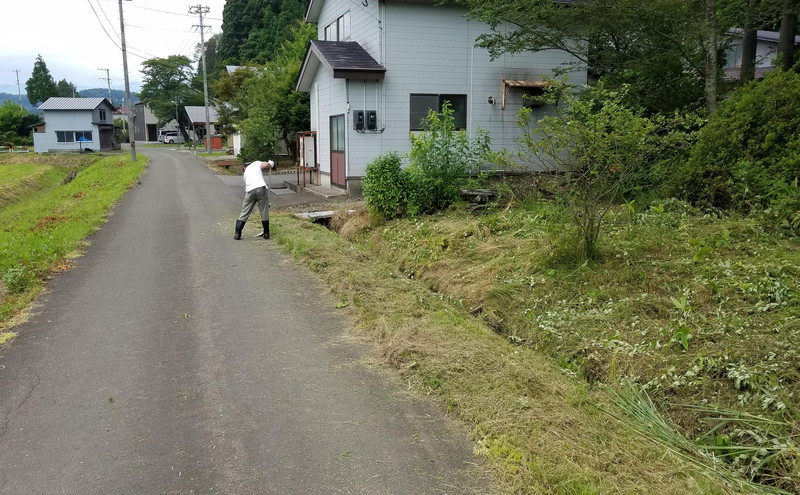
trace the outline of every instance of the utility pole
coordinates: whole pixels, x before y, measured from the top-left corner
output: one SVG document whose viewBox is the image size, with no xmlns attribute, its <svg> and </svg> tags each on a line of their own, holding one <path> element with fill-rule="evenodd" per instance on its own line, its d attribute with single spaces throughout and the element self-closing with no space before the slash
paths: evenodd
<svg viewBox="0 0 800 495">
<path fill-rule="evenodd" d="M 130 102 L 130 91 L 128 71 L 127 57 L 125 36 L 123 10 L 122 3 L 123 0 L 119 0 L 120 29 L 121 45 L 123 60 L 124 79 L 125 89 L 125 104 L 128 110 L 127 116 L 128 134 L 132 161 L 136 163 L 137 157 L 136 158 L 135 140 L 133 130 L 131 123 L 131 116 L 132 110 Z"/>
<path fill-rule="evenodd" d="M 18 90 L 18 99 L 19 105 L 21 109 L 24 109 L 21 98 L 21 92 L 19 80 L 19 74 L 20 70 L 16 69 L 18 70 L 13 70 L 16 74 L 16 79 Z"/>
<path fill-rule="evenodd" d="M 198 14 L 199 18 L 199 26 L 195 25 L 192 27 L 199 27 L 201 38 L 201 55 L 203 74 L 204 103 L 205 111 L 205 129 L 206 149 L 208 154 L 211 155 L 210 127 L 210 123 L 208 103 L 208 89 L 207 82 L 206 61 L 204 35 L 204 29 L 203 18 L 211 9 L 207 6 L 202 6 L 199 4 L 195 6 L 190 6 L 189 13 L 192 14 Z"/>
<path fill-rule="evenodd" d="M 97 70 L 106 72 L 106 77 L 104 78 L 99 78 L 107 82 L 109 98 L 109 103 L 110 101 L 113 105 L 113 100 L 111 86 L 110 70 L 107 68 L 98 68 Z"/>
</svg>

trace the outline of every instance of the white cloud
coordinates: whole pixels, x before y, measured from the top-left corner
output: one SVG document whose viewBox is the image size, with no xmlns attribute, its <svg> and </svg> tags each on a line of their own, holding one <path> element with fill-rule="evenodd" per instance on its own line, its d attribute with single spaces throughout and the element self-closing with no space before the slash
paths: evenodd
<svg viewBox="0 0 800 495">
<path fill-rule="evenodd" d="M 4 20 L 0 35 L 0 92 L 17 93 L 15 69 L 19 69 L 20 91 L 25 92 L 24 83 L 29 78 L 37 55 L 41 54 L 55 80 L 67 79 L 82 89 L 106 86 L 105 72 L 97 69 L 109 68 L 113 89 L 124 89 L 123 65 L 119 37 L 119 0 L 16 0 L 4 6 Z M 192 27 L 198 23 L 198 16 L 188 14 L 190 5 L 208 6 L 210 10 L 204 22 L 211 30 L 206 30 L 206 38 L 220 31 L 224 0 L 209 0 L 194 3 L 177 0 L 123 0 L 131 91 L 138 91 L 141 80 L 140 65 L 144 59 L 174 55 L 186 55 L 193 59 L 195 46 L 200 40 L 200 32 Z"/>
</svg>

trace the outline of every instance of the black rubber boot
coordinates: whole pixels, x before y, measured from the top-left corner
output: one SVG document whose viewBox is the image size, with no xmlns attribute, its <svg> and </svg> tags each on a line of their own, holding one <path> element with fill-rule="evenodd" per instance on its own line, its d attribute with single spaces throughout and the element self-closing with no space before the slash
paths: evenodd
<svg viewBox="0 0 800 495">
<path fill-rule="evenodd" d="M 237 220 L 236 222 L 234 240 L 240 240 L 241 238 L 243 228 L 246 222 L 241 220 Z"/>
<path fill-rule="evenodd" d="M 269 220 L 263 221 L 262 219 L 262 225 L 264 230 L 263 235 L 264 239 L 270 239 L 269 222 Z"/>
</svg>

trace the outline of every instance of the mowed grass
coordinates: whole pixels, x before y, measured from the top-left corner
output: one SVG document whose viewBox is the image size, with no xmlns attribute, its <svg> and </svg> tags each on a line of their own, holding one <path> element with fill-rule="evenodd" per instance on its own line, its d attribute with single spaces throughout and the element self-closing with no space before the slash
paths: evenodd
<svg viewBox="0 0 800 495">
<path fill-rule="evenodd" d="M 7 327 L 10 320 L 24 310 L 41 289 L 44 278 L 53 271 L 67 266 L 69 257 L 74 255 L 84 242 L 84 238 L 94 231 L 105 219 L 109 210 L 128 188 L 136 184 L 146 162 L 145 156 L 140 157 L 137 163 L 131 163 L 127 156 L 85 157 L 31 156 L 24 157 L 31 162 L 45 162 L 41 164 L 32 164 L 32 170 L 46 170 L 58 167 L 78 171 L 76 178 L 68 183 L 22 194 L 0 210 L 0 312 L 0 328 Z M 8 340 L 8 334 L 3 334 L 2 340 Z"/>
<path fill-rule="evenodd" d="M 64 179 L 65 171 L 51 165 L 35 164 L 0 164 L 0 208 L 15 202 L 39 194 L 55 187 Z"/>
<path fill-rule="evenodd" d="M 359 245 L 395 266 L 403 275 L 419 281 L 433 293 L 481 319 L 507 341 L 550 357 L 566 375 L 574 376 L 591 388 L 624 388 L 633 385 L 646 391 L 670 424 L 707 453 L 714 452 L 739 476 L 800 494 L 800 316 L 800 240 L 790 232 L 764 226 L 755 219 L 704 214 L 676 201 L 658 202 L 637 213 L 620 207 L 609 216 L 602 240 L 603 260 L 579 264 L 571 261 L 570 216 L 555 202 L 534 198 L 506 207 L 496 208 L 477 216 L 457 211 L 415 219 L 400 220 L 362 233 Z"/>
<path fill-rule="evenodd" d="M 476 454 L 486 459 L 485 466 L 498 481 L 496 493 L 543 494 L 679 494 L 754 493 L 757 488 L 716 475 L 713 468 L 700 468 L 664 445 L 648 441 L 628 420 L 608 388 L 596 385 L 558 365 L 558 361 L 530 345 L 521 345 L 490 326 L 488 320 L 467 301 L 444 290 L 432 290 L 421 269 L 442 261 L 442 256 L 431 257 L 456 246 L 450 243 L 488 234 L 475 217 L 443 215 L 423 220 L 402 221 L 362 232 L 354 244 L 320 226 L 279 214 L 274 216 L 276 242 L 324 278 L 338 302 L 337 307 L 346 308 L 357 319 L 356 337 L 375 345 L 378 360 L 397 372 L 409 387 L 437 399 L 447 413 L 462 421 L 476 442 Z M 457 269 L 463 274 L 475 271 L 474 280 L 491 292 L 501 267 L 493 259 L 505 252 L 527 266 L 529 256 L 514 246 L 481 247 L 475 242 L 477 259 L 462 260 Z M 436 235 L 437 229 L 422 228 L 430 223 L 462 226 L 450 235 Z M 367 225 L 362 214 L 336 222 L 344 230 L 354 223 Z M 384 250 L 405 250 L 405 255 L 383 255 Z M 409 238 L 391 243 L 403 231 Z M 522 308 L 509 305 L 505 310 L 518 311 Z"/>
</svg>

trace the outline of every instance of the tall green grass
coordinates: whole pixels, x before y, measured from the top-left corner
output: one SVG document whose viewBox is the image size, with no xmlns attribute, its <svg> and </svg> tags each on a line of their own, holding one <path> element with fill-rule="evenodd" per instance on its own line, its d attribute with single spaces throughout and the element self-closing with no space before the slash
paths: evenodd
<svg viewBox="0 0 800 495">
<path fill-rule="evenodd" d="M 110 156 L 99 160 L 81 171 L 73 181 L 56 187 L 46 194 L 19 200 L 0 210 L 0 313 L 0 326 L 27 304 L 40 290 L 43 278 L 60 265 L 66 257 L 78 249 L 86 236 L 93 232 L 105 219 L 111 206 L 131 187 L 136 183 L 146 164 L 144 155 L 134 164 L 126 157 Z"/>
</svg>

